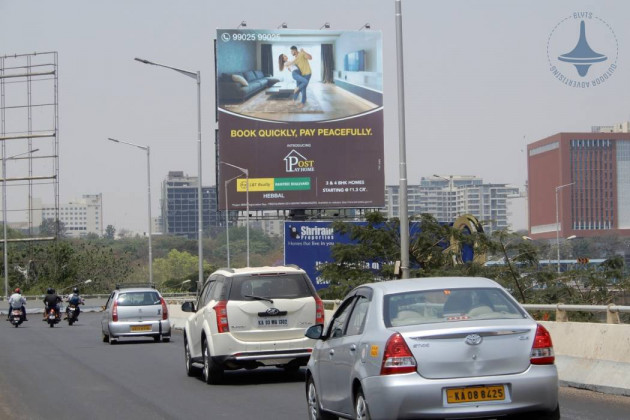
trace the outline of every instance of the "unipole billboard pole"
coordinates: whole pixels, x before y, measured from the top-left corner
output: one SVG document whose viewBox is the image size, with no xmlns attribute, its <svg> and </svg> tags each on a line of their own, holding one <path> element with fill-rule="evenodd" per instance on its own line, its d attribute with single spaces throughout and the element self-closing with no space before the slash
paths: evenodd
<svg viewBox="0 0 630 420">
<path fill-rule="evenodd" d="M 399 172 L 400 176 L 399 185 L 399 210 L 400 230 L 401 252 L 401 278 L 409 278 L 409 232 L 408 209 L 407 184 L 406 151 L 405 126 L 404 76 L 403 57 L 402 20 L 401 4 L 401 0 L 395 0 L 395 7 L 396 32 L 397 66 L 398 98 L 399 151 Z"/>
</svg>

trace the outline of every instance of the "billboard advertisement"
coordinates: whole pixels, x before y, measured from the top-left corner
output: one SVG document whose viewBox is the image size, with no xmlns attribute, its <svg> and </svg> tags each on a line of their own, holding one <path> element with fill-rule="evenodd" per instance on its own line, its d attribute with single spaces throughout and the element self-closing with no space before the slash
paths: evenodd
<svg viewBox="0 0 630 420">
<path fill-rule="evenodd" d="M 384 206 L 382 59 L 382 37 L 379 31 L 275 30 L 217 30 L 216 53 L 218 136 L 217 140 L 219 203 L 221 209 L 244 210 L 248 202 L 251 210 L 339 208 L 371 208 Z"/>
</svg>

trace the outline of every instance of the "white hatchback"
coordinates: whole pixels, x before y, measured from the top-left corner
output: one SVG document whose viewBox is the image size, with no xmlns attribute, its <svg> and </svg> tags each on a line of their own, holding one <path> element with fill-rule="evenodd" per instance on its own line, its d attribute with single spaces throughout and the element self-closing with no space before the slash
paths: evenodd
<svg viewBox="0 0 630 420">
<path fill-rule="evenodd" d="M 307 327 L 324 323 L 324 307 L 308 276 L 303 270 L 293 266 L 274 267 L 252 267 L 237 269 L 221 269 L 211 274 L 202 289 L 196 302 L 185 302 L 182 306 L 183 311 L 192 313 L 187 320 L 184 332 L 186 371 L 190 377 L 199 371 L 198 363 L 203 365 L 202 372 L 205 383 L 219 383 L 225 370 L 252 369 L 262 366 L 277 366 L 289 371 L 295 371 L 306 364 L 311 354 L 314 341 L 304 336 Z"/>
</svg>

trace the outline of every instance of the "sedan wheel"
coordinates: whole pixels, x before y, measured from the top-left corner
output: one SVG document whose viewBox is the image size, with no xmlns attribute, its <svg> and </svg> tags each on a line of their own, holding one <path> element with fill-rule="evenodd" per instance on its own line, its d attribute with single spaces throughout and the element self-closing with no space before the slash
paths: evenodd
<svg viewBox="0 0 630 420">
<path fill-rule="evenodd" d="M 330 414 L 322 411 L 320 407 L 320 403 L 318 393 L 316 388 L 312 377 L 310 377 L 307 383 L 306 393 L 308 408 L 309 420 L 334 420 L 338 418 Z"/>
<path fill-rule="evenodd" d="M 369 420 L 370 418 L 367 402 L 363 394 L 362 390 L 359 390 L 356 397 L 355 404 L 355 420 Z"/>
<path fill-rule="evenodd" d="M 215 364 L 212 359 L 207 345 L 205 341 L 202 342 L 203 362 L 203 370 L 202 372 L 204 381 L 208 384 L 220 384 L 223 374 L 223 369 Z"/>
</svg>

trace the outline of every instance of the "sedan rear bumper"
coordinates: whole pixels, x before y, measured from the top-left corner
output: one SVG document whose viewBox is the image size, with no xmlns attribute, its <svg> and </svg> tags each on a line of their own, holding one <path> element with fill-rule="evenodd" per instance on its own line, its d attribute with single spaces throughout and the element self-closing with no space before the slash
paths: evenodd
<svg viewBox="0 0 630 420">
<path fill-rule="evenodd" d="M 375 376 L 364 379 L 362 385 L 372 420 L 396 418 L 400 419 L 423 418 L 471 418 L 497 415 L 514 414 L 535 411 L 553 411 L 558 405 L 558 379 L 555 365 L 538 366 L 532 365 L 523 373 L 510 375 L 451 379 L 426 379 L 415 373 L 395 375 Z M 446 404 L 445 389 L 479 385 L 500 385 L 505 384 L 506 396 L 505 401 L 467 403 L 461 404 Z"/>
</svg>

